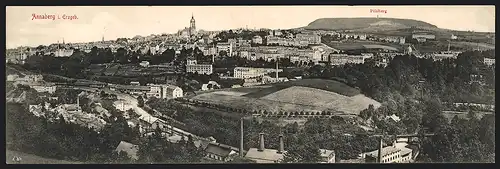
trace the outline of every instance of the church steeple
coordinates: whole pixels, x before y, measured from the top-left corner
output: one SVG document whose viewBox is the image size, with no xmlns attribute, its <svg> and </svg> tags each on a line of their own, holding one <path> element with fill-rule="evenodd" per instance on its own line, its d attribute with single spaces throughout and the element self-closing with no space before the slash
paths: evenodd
<svg viewBox="0 0 500 169">
<path fill-rule="evenodd" d="M 190 28 L 192 31 L 196 30 L 195 21 L 194 16 L 192 13 L 192 17 L 190 21 Z"/>
<path fill-rule="evenodd" d="M 192 17 L 190 21 L 189 34 L 190 42 L 191 40 L 191 39 L 195 34 L 196 36 L 196 28 L 195 21 L 193 13 L 192 12 Z"/>
</svg>

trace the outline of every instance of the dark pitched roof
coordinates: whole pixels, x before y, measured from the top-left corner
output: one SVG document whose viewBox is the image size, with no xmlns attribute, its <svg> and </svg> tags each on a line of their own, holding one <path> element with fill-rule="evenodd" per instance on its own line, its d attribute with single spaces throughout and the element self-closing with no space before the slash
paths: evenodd
<svg viewBox="0 0 500 169">
<path fill-rule="evenodd" d="M 286 154 L 286 151 L 280 154 L 281 153 L 277 153 L 278 151 L 279 150 L 271 149 L 264 149 L 264 151 L 258 151 L 258 149 L 256 148 L 250 148 L 245 157 L 250 159 L 256 161 L 256 163 L 275 163 L 275 162 L 280 160 L 283 159 L 284 155 L 285 152 Z"/>
<path fill-rule="evenodd" d="M 230 154 L 231 150 L 231 149 L 227 147 L 223 147 L 212 144 L 208 144 L 206 149 L 205 151 L 209 153 L 224 157 L 228 156 Z"/>
<path fill-rule="evenodd" d="M 123 151 L 127 153 L 130 157 L 134 159 L 138 159 L 137 153 L 139 148 L 138 146 L 124 141 L 121 141 L 117 147 L 116 147 L 115 151 L 118 152 Z"/>
<path fill-rule="evenodd" d="M 208 143 L 206 146 L 205 151 L 209 153 L 215 154 L 224 157 L 229 155 L 231 151 L 236 151 L 234 152 L 239 153 L 239 149 L 231 146 L 219 143 L 209 142 Z"/>
</svg>

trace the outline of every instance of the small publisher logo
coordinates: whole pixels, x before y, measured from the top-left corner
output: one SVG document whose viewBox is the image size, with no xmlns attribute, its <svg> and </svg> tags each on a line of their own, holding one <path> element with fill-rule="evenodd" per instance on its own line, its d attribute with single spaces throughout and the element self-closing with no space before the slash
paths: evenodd
<svg viewBox="0 0 500 169">
<path fill-rule="evenodd" d="M 387 13 L 387 10 L 377 9 L 370 9 L 370 13 Z"/>
<path fill-rule="evenodd" d="M 75 15 L 69 15 L 65 14 L 61 15 L 49 14 L 34 14 L 33 12 L 32 17 L 31 21 L 32 20 L 64 20 L 76 20 L 79 18 Z"/>
</svg>

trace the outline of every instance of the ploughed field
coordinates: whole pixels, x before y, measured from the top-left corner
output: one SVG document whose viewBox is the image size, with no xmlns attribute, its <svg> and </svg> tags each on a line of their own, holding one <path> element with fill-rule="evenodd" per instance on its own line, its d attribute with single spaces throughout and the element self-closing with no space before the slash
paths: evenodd
<svg viewBox="0 0 500 169">
<path fill-rule="evenodd" d="M 376 108 L 380 107 L 380 103 L 361 94 L 358 90 L 338 81 L 318 79 L 306 79 L 302 80 L 292 81 L 264 86 L 247 87 L 206 92 L 192 97 L 191 99 L 240 109 L 244 109 L 250 111 L 287 112 L 316 112 L 325 111 L 334 112 L 342 114 L 356 114 L 365 109 L 371 104 Z"/>
</svg>

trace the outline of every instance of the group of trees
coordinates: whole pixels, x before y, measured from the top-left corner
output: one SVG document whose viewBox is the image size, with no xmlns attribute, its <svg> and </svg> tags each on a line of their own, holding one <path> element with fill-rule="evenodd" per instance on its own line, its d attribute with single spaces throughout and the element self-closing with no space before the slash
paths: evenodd
<svg viewBox="0 0 500 169">
<path fill-rule="evenodd" d="M 367 110 L 362 111 L 360 116 L 366 120 L 371 120 L 374 126 L 378 127 L 377 132 L 383 132 L 387 134 L 410 134 L 418 131 L 435 133 L 439 136 L 453 131 L 456 137 L 465 139 L 475 130 L 482 129 L 493 135 L 495 130 L 491 128 L 493 122 L 487 122 L 487 117 L 483 117 L 484 123 L 477 123 L 477 125 L 471 125 L 471 129 L 463 132 L 457 128 L 449 129 L 453 127 L 444 116 L 441 111 L 446 108 L 442 102 L 471 102 L 493 104 L 494 98 L 490 90 L 494 90 L 494 69 L 486 66 L 482 63 L 482 57 L 491 57 L 491 51 L 485 52 L 464 52 L 455 60 L 433 61 L 429 59 L 420 59 L 410 56 L 396 56 L 386 68 L 378 67 L 372 62 L 361 65 L 349 65 L 334 67 L 313 66 L 304 72 L 310 77 L 329 78 L 343 78 L 350 85 L 358 88 L 365 94 L 383 103 L 381 107 L 375 110 L 371 105 Z M 449 154 L 451 148 L 444 146 L 440 149 L 438 144 L 444 144 L 437 139 L 446 140 L 445 144 L 452 144 L 449 138 L 432 138 L 422 145 L 432 148 L 424 148 L 422 152 L 434 155 L 428 156 L 428 160 L 452 162 L 465 161 L 476 161 L 481 158 L 491 159 L 492 155 L 487 151 L 492 150 L 491 137 L 487 138 L 483 136 L 476 136 L 481 144 L 475 145 L 471 148 L 463 149 L 468 145 L 472 144 L 472 141 L 458 141 L 455 146 L 454 154 Z M 369 137 L 362 136 L 344 137 L 340 135 L 334 144 L 327 141 L 319 141 L 324 149 L 333 148 L 342 159 L 355 158 L 359 153 L 376 149 L 376 141 Z M 237 120 L 207 122 L 211 118 L 207 117 L 198 119 L 205 124 L 217 123 L 221 126 L 214 127 L 198 127 L 205 129 L 203 133 L 213 133 L 214 138 L 223 139 L 232 145 L 237 146 L 237 141 L 225 140 L 229 136 L 237 138 L 237 133 L 225 132 L 219 136 L 217 131 L 207 132 L 212 128 L 220 129 L 237 127 Z M 484 85 L 472 81 L 471 75 L 482 75 Z M 254 138 L 249 140 L 249 146 L 256 146 L 257 132 L 249 132 Z M 400 122 L 384 118 L 392 113 L 401 118 Z M 446 156 L 456 156 L 456 152 L 461 152 L 460 158 L 451 159 L 443 157 L 447 151 Z M 352 144 L 353 141 L 359 142 L 359 145 L 346 147 L 344 144 L 336 145 L 343 142 Z M 278 148 L 276 139 L 268 144 L 270 148 Z M 301 157 L 290 154 L 292 156 L 299 161 Z M 298 143 L 298 147 L 306 147 L 307 145 Z M 270 126 L 265 132 L 272 131 Z M 308 123 L 306 127 L 316 123 Z M 313 129 L 320 129 L 319 125 Z M 326 138 L 319 138 L 315 140 L 321 140 Z M 205 112 L 203 116 L 209 116 Z M 471 121 L 477 120 L 471 117 Z M 311 134 L 309 138 L 315 138 Z M 326 136 L 330 134 L 320 134 Z M 218 116 L 214 114 L 210 116 Z"/>
<path fill-rule="evenodd" d="M 183 89 L 184 92 L 188 92 L 197 91 L 201 89 L 202 84 L 206 84 L 210 81 L 214 81 L 218 83 L 219 84 L 221 88 L 230 88 L 234 85 L 241 85 L 241 87 L 244 83 L 244 79 L 225 79 L 221 78 L 215 73 L 214 73 L 210 75 L 194 73 L 186 73 L 186 75 L 184 76 L 178 76 L 177 80 L 176 81 L 176 85 Z"/>
<path fill-rule="evenodd" d="M 222 68 L 245 67 L 250 67 L 271 68 L 276 68 L 276 63 L 275 59 L 270 59 L 272 60 L 267 61 L 262 58 L 259 58 L 255 60 L 250 60 L 246 58 L 242 57 L 227 57 L 227 58 L 216 60 L 213 67 Z M 293 63 L 295 62 L 291 62 L 289 58 L 280 58 L 278 63 L 280 68 L 287 67 L 295 66 L 299 65 L 299 62 Z"/>
<path fill-rule="evenodd" d="M 145 54 L 140 50 L 134 51 L 130 51 L 124 48 L 120 48 L 114 53 L 108 48 L 101 48 L 93 47 L 89 53 L 84 52 L 85 56 L 89 59 L 90 64 L 96 64 L 111 63 L 111 62 L 124 64 L 133 63 L 139 63 L 142 61 L 148 61 L 152 64 L 168 63 L 174 60 L 175 56 L 175 50 L 171 49 L 167 49 L 160 53 L 160 52 L 153 54 L 149 48 Z"/>
<path fill-rule="evenodd" d="M 364 94 L 383 102 L 392 99 L 389 97 L 408 97 L 412 98 L 431 97 L 441 98 L 443 102 L 470 102 L 491 104 L 494 103 L 494 92 L 490 89 L 494 89 L 494 67 L 488 67 L 482 63 L 483 57 L 489 52 L 468 52 L 461 53 L 456 60 L 447 59 L 440 61 L 434 61 L 430 59 L 417 58 L 413 56 L 404 55 L 395 57 L 386 68 L 381 67 L 377 67 L 373 61 L 368 61 L 364 64 L 349 64 L 341 66 L 337 66 L 325 67 L 318 65 L 309 68 L 303 73 L 309 75 L 313 78 L 342 78 L 351 86 L 359 87 Z M 478 83 L 474 83 L 472 75 L 482 75 L 482 80 Z M 481 85 L 483 81 L 485 85 Z"/>
<path fill-rule="evenodd" d="M 152 137 L 142 137 L 138 126 L 130 127 L 127 121 L 123 116 L 124 112 L 118 110 L 106 101 L 101 105 L 110 112 L 111 116 L 105 119 L 108 123 L 102 129 L 91 128 L 66 121 L 63 116 L 60 115 L 56 118 L 49 117 L 50 112 L 45 112 L 46 116 L 38 117 L 34 116 L 28 109 L 28 105 L 35 104 L 39 104 L 48 101 L 45 97 L 40 97 L 44 93 L 38 93 L 32 89 L 25 89 L 21 86 L 27 93 L 28 98 L 25 104 L 13 104 L 9 103 L 6 107 L 7 127 L 6 131 L 7 145 L 8 149 L 15 150 L 38 155 L 44 157 L 64 160 L 79 161 L 90 163 L 170 163 L 199 162 L 205 155 L 202 149 L 195 146 L 192 137 L 184 138 L 178 143 L 169 143 L 159 130 L 155 131 Z M 139 145 L 138 160 L 130 158 L 128 154 L 123 152 L 119 153 L 114 151 L 120 141 L 125 141 L 134 144 Z M 75 90 L 62 90 L 58 89 L 54 95 L 61 99 L 54 105 L 62 103 L 74 103 L 74 100 L 81 91 Z M 100 92 L 101 97 L 108 94 Z M 63 93 L 68 93 L 68 95 L 63 95 Z M 84 102 L 80 104 L 89 104 Z"/>
<path fill-rule="evenodd" d="M 313 119 L 305 124 L 304 129 L 300 129 L 298 124 L 294 123 L 281 127 L 273 122 L 265 120 L 262 123 L 254 119 L 244 121 L 245 144 L 244 145 L 245 149 L 254 148 L 259 146 L 259 133 L 263 132 L 267 135 L 265 141 L 266 148 L 279 149 L 279 142 L 278 137 L 281 132 L 284 136 L 285 149 L 289 152 L 283 162 L 314 162 L 318 160 L 319 152 L 319 148 L 322 148 L 336 151 L 338 157 L 345 159 L 354 158 L 363 151 L 370 151 L 376 148 L 376 141 L 371 138 L 359 136 L 350 137 L 342 136 L 348 127 L 348 132 L 357 133 L 365 132 L 347 123 L 340 118 L 332 119 Z M 196 112 L 187 107 L 171 101 L 151 100 L 147 104 L 158 110 L 176 110 L 166 112 L 170 116 L 185 123 L 186 131 L 204 137 L 214 137 L 219 142 L 230 145 L 235 147 L 239 147 L 239 131 L 234 129 L 239 127 L 239 119 L 230 116 L 226 116 L 212 112 Z M 310 143 L 305 145 L 306 141 Z"/>
<path fill-rule="evenodd" d="M 435 132 L 436 135 L 423 141 L 422 146 L 422 158 L 419 159 L 424 162 L 495 162 L 495 119 L 494 115 L 486 115 L 480 119 L 475 118 L 465 119 L 461 119 L 456 116 L 453 118 L 450 124 L 441 125 L 439 129 Z"/>
<path fill-rule="evenodd" d="M 266 31 L 252 31 L 244 30 L 240 32 L 242 33 L 235 33 L 234 31 L 230 30 L 228 31 L 223 31 L 214 37 L 219 40 L 217 41 L 220 42 L 228 42 L 228 39 L 234 39 L 241 38 L 244 40 L 250 40 L 255 36 L 259 36 L 263 37 L 267 36 L 269 33 Z M 262 38 L 264 39 L 266 38 Z"/>
<path fill-rule="evenodd" d="M 386 68 L 377 67 L 369 61 L 365 64 L 355 65 L 347 65 L 336 67 L 328 67 L 314 66 L 305 71 L 312 77 L 329 78 L 335 77 L 344 79 L 347 84 L 358 88 L 365 94 L 383 103 L 381 107 L 376 110 L 371 107 L 361 112 L 360 116 L 364 119 L 370 121 L 378 128 L 378 132 L 384 132 L 388 134 L 403 134 L 419 132 L 431 132 L 438 135 L 424 141 L 423 146 L 424 161 L 440 162 L 487 161 L 494 158 L 490 150 L 494 149 L 494 145 L 490 143 L 492 138 L 484 136 L 487 134 L 494 135 L 494 121 L 488 121 L 487 115 L 481 119 L 473 118 L 459 120 L 457 116 L 451 124 L 442 112 L 448 104 L 442 103 L 466 102 L 473 103 L 494 104 L 494 67 L 488 67 L 482 63 L 483 57 L 493 57 L 494 51 L 474 52 L 468 51 L 461 54 L 454 60 L 448 59 L 440 61 L 432 61 L 432 59 L 421 59 L 410 56 L 396 56 Z M 398 122 L 386 119 L 385 117 L 394 114 L 402 119 Z M 479 80 L 472 78 L 475 76 L 483 76 Z M 467 124 L 467 128 L 456 124 Z M 475 110 L 468 109 L 473 113 Z"/>
<path fill-rule="evenodd" d="M 173 143 L 167 140 L 162 134 L 162 133 L 158 127 L 153 134 L 143 139 L 143 142 L 137 153 L 139 159 L 135 162 L 148 164 L 151 163 L 159 164 L 157 163 L 194 163 L 201 162 L 201 159 L 205 156 L 205 152 L 201 147 L 197 147 L 194 142 L 193 138 L 190 136 L 187 138 L 183 137 L 179 142 Z"/>
<path fill-rule="evenodd" d="M 128 141 L 132 141 L 133 134 L 133 129 L 128 126 L 125 120 L 120 117 L 110 123 L 98 133 L 95 129 L 80 125 L 66 122 L 61 115 L 58 120 L 52 122 L 43 117 L 39 118 L 31 114 L 26 107 L 21 104 L 7 104 L 7 131 L 7 148 L 37 155 L 48 158 L 52 158 L 64 160 L 79 161 L 91 163 L 109 163 L 115 161 L 117 157 L 113 151 L 120 141 L 124 140 Z"/>
<path fill-rule="evenodd" d="M 123 48 L 119 48 L 116 52 L 112 52 L 110 48 L 101 48 L 93 47 L 89 53 L 76 49 L 75 49 L 72 55 L 68 57 L 57 57 L 53 54 L 43 55 L 39 53 L 28 57 L 24 66 L 29 69 L 35 71 L 50 73 L 61 75 L 74 78 L 85 78 L 84 70 L 90 65 L 93 64 L 116 63 L 126 64 L 131 63 L 139 64 L 142 61 L 148 61 L 152 64 L 169 63 L 175 59 L 175 50 L 171 49 L 168 49 L 161 53 L 152 54 L 150 50 L 144 54 L 140 51 L 128 51 Z"/>
<path fill-rule="evenodd" d="M 328 116 L 337 114 L 343 112 L 337 111 L 305 111 L 307 112 L 301 111 L 293 111 L 287 112 L 281 111 L 277 112 L 273 112 L 265 110 L 247 110 L 239 108 L 235 108 L 229 105 L 223 105 L 200 101 L 194 100 L 189 100 L 180 98 L 176 100 L 182 103 L 189 104 L 201 107 L 209 108 L 227 112 L 231 113 L 250 114 L 258 114 L 263 115 L 266 117 L 271 116 L 276 117 L 280 117 L 303 116 L 309 116 L 307 115 L 316 116 Z M 166 108 L 163 104 L 159 104 L 159 101 L 156 100 L 149 103 L 154 104 L 155 107 L 162 109 Z M 374 111 L 373 109 L 373 105 L 370 105 L 372 111 Z M 369 109 L 362 111 L 365 112 L 371 109 Z"/>
</svg>

